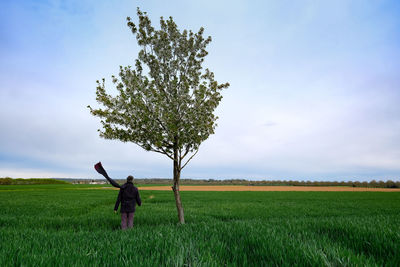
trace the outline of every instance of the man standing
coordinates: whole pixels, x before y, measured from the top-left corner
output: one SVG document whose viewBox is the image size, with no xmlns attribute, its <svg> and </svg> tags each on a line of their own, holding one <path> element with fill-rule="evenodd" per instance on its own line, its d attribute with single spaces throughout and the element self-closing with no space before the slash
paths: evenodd
<svg viewBox="0 0 400 267">
<path fill-rule="evenodd" d="M 115 206 L 114 211 L 116 213 L 118 209 L 120 202 L 121 204 L 121 210 L 120 208 L 121 216 L 121 229 L 124 230 L 128 228 L 133 228 L 134 215 L 136 207 L 136 203 L 141 207 L 141 201 L 139 193 L 138 188 L 133 185 L 133 176 L 127 176 L 127 182 L 121 186 Z"/>
</svg>

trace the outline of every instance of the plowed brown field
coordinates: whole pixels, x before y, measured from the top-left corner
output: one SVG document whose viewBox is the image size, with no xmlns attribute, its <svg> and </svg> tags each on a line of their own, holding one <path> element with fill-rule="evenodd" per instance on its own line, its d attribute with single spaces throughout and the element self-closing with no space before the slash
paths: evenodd
<svg viewBox="0 0 400 267">
<path fill-rule="evenodd" d="M 400 192 L 400 189 L 376 188 L 347 187 L 311 186 L 180 186 L 180 191 L 368 191 L 391 192 Z M 150 186 L 148 187 L 139 187 L 139 190 L 157 190 L 161 191 L 172 190 L 170 186 Z"/>
</svg>

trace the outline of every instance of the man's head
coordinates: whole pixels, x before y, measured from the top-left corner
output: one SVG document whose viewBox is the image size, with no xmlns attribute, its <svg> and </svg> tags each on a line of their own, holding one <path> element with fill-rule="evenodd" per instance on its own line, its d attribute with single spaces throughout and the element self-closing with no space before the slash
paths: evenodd
<svg viewBox="0 0 400 267">
<path fill-rule="evenodd" d="M 130 174 L 127 178 L 127 182 L 133 183 L 133 181 L 134 177 L 131 175 Z"/>
</svg>

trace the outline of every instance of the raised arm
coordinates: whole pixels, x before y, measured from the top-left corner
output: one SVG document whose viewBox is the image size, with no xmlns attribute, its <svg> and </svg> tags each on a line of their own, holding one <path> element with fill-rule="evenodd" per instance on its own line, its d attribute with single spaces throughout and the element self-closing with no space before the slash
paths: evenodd
<svg viewBox="0 0 400 267">
<path fill-rule="evenodd" d="M 110 183 L 113 186 L 117 188 L 121 188 L 121 187 L 116 181 L 109 177 L 102 165 L 101 162 L 98 162 L 98 163 L 94 165 L 95 170 L 99 173 L 103 175 Z"/>
</svg>

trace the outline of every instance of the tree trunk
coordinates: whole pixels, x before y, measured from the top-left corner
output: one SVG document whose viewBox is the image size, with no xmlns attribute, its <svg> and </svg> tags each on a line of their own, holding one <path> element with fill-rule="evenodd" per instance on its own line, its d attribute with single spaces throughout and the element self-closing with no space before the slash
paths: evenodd
<svg viewBox="0 0 400 267">
<path fill-rule="evenodd" d="M 173 180 L 174 178 L 174 184 L 172 188 L 173 190 L 176 202 L 176 205 L 178 213 L 178 218 L 180 223 L 183 224 L 185 223 L 184 218 L 184 212 L 181 200 L 179 188 L 180 178 L 180 165 L 179 161 L 178 150 L 175 150 L 174 155 L 174 169 L 173 173 L 174 175 Z"/>
</svg>

